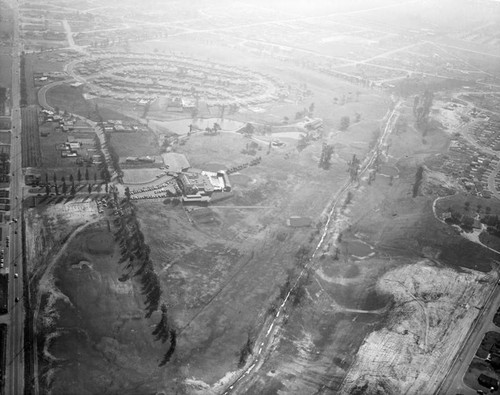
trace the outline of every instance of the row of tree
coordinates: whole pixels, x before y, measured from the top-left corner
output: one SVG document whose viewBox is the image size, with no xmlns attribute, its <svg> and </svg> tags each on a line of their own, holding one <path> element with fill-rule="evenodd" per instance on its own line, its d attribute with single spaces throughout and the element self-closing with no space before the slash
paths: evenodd
<svg viewBox="0 0 500 395">
<path fill-rule="evenodd" d="M 119 281 L 126 281 L 133 277 L 137 277 L 141 285 L 141 292 L 145 298 L 146 318 L 150 318 L 154 312 L 159 310 L 162 294 L 160 281 L 150 257 L 150 247 L 145 243 L 145 239 L 136 216 L 136 209 L 130 201 L 130 191 L 126 187 L 125 194 L 126 196 L 120 204 L 122 208 L 123 215 L 117 217 L 114 222 L 116 230 L 114 234 L 115 239 L 119 244 L 121 256 L 119 262 L 124 265 L 124 272 Z M 170 341 L 169 347 L 160 364 L 161 367 L 166 364 L 171 358 L 175 350 L 176 344 L 176 331 L 172 326 L 168 318 L 168 310 L 166 304 L 161 304 L 161 318 L 152 333 L 155 339 L 163 343 Z M 115 200 L 117 200 L 117 194 L 115 193 Z"/>
<path fill-rule="evenodd" d="M 117 174 L 118 178 L 118 181 L 121 183 L 123 179 L 123 172 L 120 167 L 119 162 L 119 156 L 114 149 L 110 141 L 111 138 L 109 133 L 104 133 L 105 143 L 111 159 L 112 165 Z M 107 165 L 106 168 L 107 170 Z M 108 173 L 109 175 L 109 170 Z"/>
</svg>

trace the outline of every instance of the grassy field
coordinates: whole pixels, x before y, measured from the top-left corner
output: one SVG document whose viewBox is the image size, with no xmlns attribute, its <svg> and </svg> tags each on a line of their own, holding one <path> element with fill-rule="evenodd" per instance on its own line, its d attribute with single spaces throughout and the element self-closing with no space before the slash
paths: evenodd
<svg viewBox="0 0 500 395">
<path fill-rule="evenodd" d="M 101 116 L 105 120 L 124 120 L 129 119 L 128 117 L 118 111 L 108 107 L 100 101 L 88 101 L 84 98 L 80 89 L 74 88 L 68 85 L 64 84 L 53 87 L 47 91 L 47 103 L 53 107 L 57 107 L 62 111 L 66 110 L 67 111 L 74 114 L 80 115 L 93 121 L 99 121 Z"/>
<path fill-rule="evenodd" d="M 155 342 L 151 332 L 156 318 L 144 319 L 144 315 L 140 285 L 134 281 L 122 282 L 118 281 L 123 269 L 118 263 L 119 253 L 115 248 L 113 234 L 107 230 L 105 223 L 83 232 L 68 245 L 68 252 L 57 262 L 54 270 L 55 286 L 65 297 L 69 304 L 59 299 L 56 306 L 60 312 L 52 331 L 58 336 L 53 339 L 48 350 L 55 357 L 73 361 L 59 367 L 53 378 L 52 393 L 57 394 L 74 393 L 75 389 L 80 393 L 100 393 L 111 391 L 124 394 L 141 393 L 153 393 L 161 389 L 164 375 L 170 370 L 157 368 L 164 350 L 160 342 Z"/>
<path fill-rule="evenodd" d="M 111 144 L 115 151 L 119 156 L 121 161 L 125 161 L 126 158 L 130 156 L 155 156 L 159 155 L 159 146 L 153 133 L 149 132 L 137 132 L 135 133 L 111 133 L 110 138 Z"/>
<path fill-rule="evenodd" d="M 54 60 L 54 52 L 43 52 L 41 53 L 31 54 L 32 59 L 35 64 L 35 72 L 39 73 L 50 72 L 63 71 L 64 67 L 64 62 Z"/>
<path fill-rule="evenodd" d="M 47 100 L 48 104 L 55 108 L 56 106 L 62 111 L 66 111 L 83 116 L 89 119 L 96 121 L 98 120 L 95 111 L 95 105 L 89 102 L 84 99 L 80 90 L 64 84 L 63 85 L 59 85 L 52 88 L 47 92 Z"/>
</svg>

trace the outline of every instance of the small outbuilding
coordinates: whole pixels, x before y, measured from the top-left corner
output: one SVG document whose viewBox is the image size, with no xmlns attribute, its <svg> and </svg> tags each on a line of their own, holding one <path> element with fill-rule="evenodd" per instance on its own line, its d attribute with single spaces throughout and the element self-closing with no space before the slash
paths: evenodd
<svg viewBox="0 0 500 395">
<path fill-rule="evenodd" d="M 310 217 L 292 216 L 288 219 L 287 223 L 289 227 L 310 227 L 312 223 L 312 219 Z"/>
</svg>

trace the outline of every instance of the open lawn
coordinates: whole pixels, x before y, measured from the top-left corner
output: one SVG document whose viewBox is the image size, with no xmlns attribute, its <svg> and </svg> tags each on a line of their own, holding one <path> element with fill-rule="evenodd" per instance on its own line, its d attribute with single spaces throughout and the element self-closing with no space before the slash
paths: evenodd
<svg viewBox="0 0 500 395">
<path fill-rule="evenodd" d="M 92 120 L 97 120 L 94 105 L 84 99 L 80 89 L 72 87 L 65 84 L 55 86 L 48 90 L 47 95 L 47 102 L 54 108 L 58 108 L 62 111 L 68 111 L 68 112 L 80 115 Z"/>
<path fill-rule="evenodd" d="M 103 105 L 101 101 L 91 101 L 87 100 L 83 97 L 81 88 L 75 88 L 66 84 L 62 84 L 50 88 L 47 93 L 47 100 L 48 104 L 55 108 L 58 107 L 61 111 L 65 111 L 82 116 L 93 121 L 100 121 L 101 116 L 105 120 L 130 119 L 118 111 L 114 110 Z"/>
<path fill-rule="evenodd" d="M 125 394 L 132 394 L 129 389 L 134 388 L 135 393 L 153 393 L 166 388 L 164 380 L 173 369 L 158 367 L 166 348 L 160 341 L 156 341 L 151 332 L 158 320 L 157 315 L 145 320 L 140 283 L 136 280 L 123 281 L 119 279 L 124 270 L 118 262 L 120 255 L 114 243 L 114 237 L 103 222 L 84 231 L 72 240 L 66 251 L 55 264 L 53 271 L 53 280 L 44 298 L 53 298 L 45 307 L 46 309 L 57 308 L 60 313 L 50 328 L 44 328 L 45 339 L 52 337 L 47 351 L 55 357 L 79 362 L 59 366 L 52 381 L 44 376 L 41 383 L 44 388 L 51 388 L 53 393 L 62 394 L 72 393 L 76 387 L 79 392 L 102 393 L 110 390 Z M 64 298 L 56 297 L 64 294 Z"/>
<path fill-rule="evenodd" d="M 149 132 L 130 132 L 128 133 L 114 133 L 110 134 L 110 141 L 113 148 L 120 158 L 121 162 L 126 160 L 126 158 L 130 156 L 134 157 L 145 156 L 159 156 L 159 148 L 158 143 L 153 133 Z"/>
</svg>

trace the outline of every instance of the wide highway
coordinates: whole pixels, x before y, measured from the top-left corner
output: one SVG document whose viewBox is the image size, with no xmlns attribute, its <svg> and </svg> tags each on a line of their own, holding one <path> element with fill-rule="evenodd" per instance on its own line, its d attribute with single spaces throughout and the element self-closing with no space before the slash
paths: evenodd
<svg viewBox="0 0 500 395">
<path fill-rule="evenodd" d="M 7 344 L 5 393 L 11 395 L 20 395 L 24 393 L 24 328 L 23 283 L 21 223 L 22 197 L 22 184 L 21 139 L 20 77 L 20 57 L 22 49 L 19 37 L 18 27 L 19 23 L 18 6 L 17 1 L 11 2 L 14 13 L 13 45 L 12 52 L 12 86 L 11 90 L 12 108 L 11 158 L 10 167 L 11 176 L 10 191 L 11 206 L 9 230 L 10 245 L 5 250 L 6 257 L 5 261 L 9 271 L 9 286 L 8 309 L 9 319 Z"/>
</svg>

